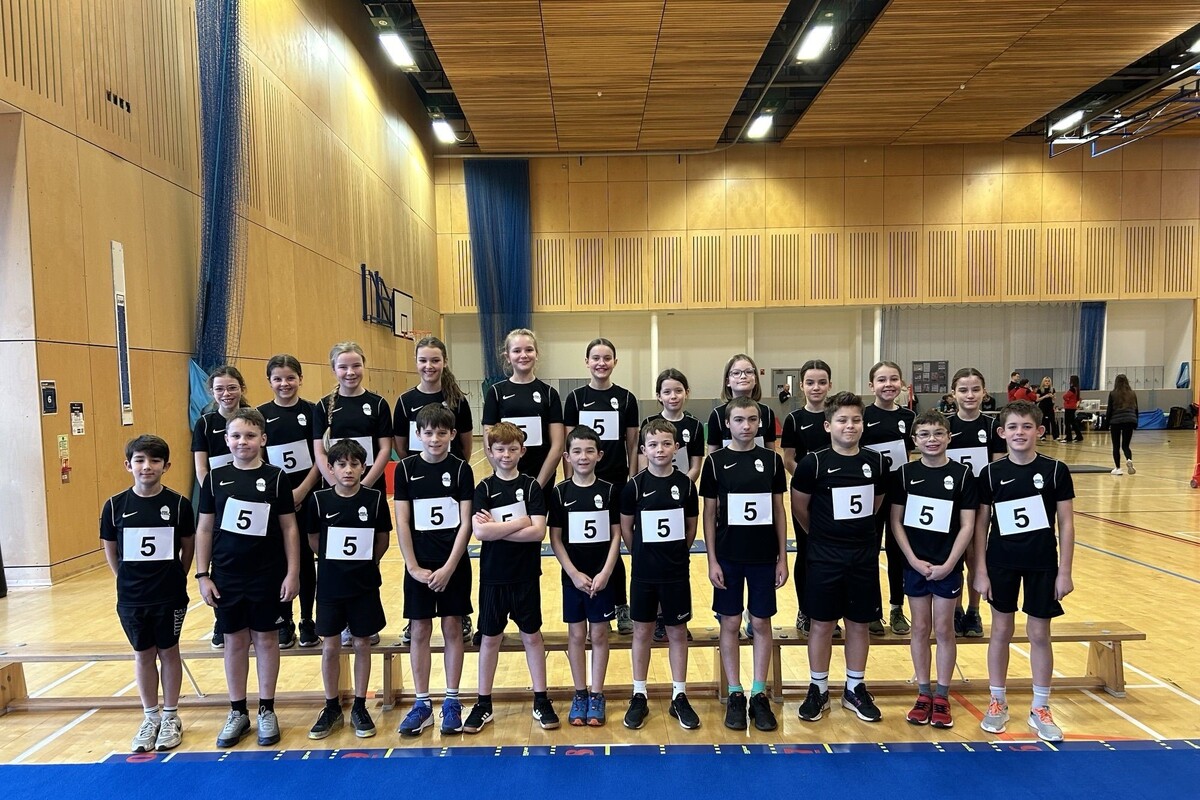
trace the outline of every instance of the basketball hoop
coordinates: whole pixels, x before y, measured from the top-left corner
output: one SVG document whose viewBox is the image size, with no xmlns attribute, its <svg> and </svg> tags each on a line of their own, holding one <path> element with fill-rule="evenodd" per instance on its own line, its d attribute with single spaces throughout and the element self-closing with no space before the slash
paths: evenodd
<svg viewBox="0 0 1200 800">
<path fill-rule="evenodd" d="M 433 334 L 433 330 L 424 330 L 412 329 L 412 330 L 397 333 L 397 336 L 413 341 L 417 341 L 425 337 Z"/>
</svg>

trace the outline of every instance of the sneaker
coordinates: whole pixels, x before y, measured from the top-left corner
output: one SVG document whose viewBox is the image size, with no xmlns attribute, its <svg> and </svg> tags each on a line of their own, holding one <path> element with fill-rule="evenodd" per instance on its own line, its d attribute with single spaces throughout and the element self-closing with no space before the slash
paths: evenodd
<svg viewBox="0 0 1200 800">
<path fill-rule="evenodd" d="M 1116 476 L 1121 476 L 1124 474 L 1122 469 L 1118 467 L 1111 470 L 1110 474 Z"/>
<path fill-rule="evenodd" d="M 839 639 L 843 638 L 843 633 L 842 628 L 839 622 L 835 622 L 834 630 L 832 636 L 835 639 Z"/>
<path fill-rule="evenodd" d="M 1005 732 L 1009 718 L 1008 705 L 992 697 L 989 703 L 986 713 L 981 721 L 980 726 L 984 731 L 997 734 Z"/>
<path fill-rule="evenodd" d="M 402 630 L 400 638 L 400 644 L 406 646 L 411 644 L 411 622 L 405 624 L 404 628 Z"/>
<path fill-rule="evenodd" d="M 882 636 L 886 634 L 886 631 L 882 619 L 878 619 L 869 623 L 869 634 L 872 636 Z"/>
<path fill-rule="evenodd" d="M 210 647 L 215 650 L 223 650 L 225 645 L 224 640 L 224 634 L 213 631 Z"/>
<path fill-rule="evenodd" d="M 956 637 L 961 638 L 965 636 L 964 620 L 966 615 L 964 611 L 961 607 L 956 607 L 954 614 L 954 631 Z"/>
<path fill-rule="evenodd" d="M 145 716 L 132 742 L 130 748 L 133 754 L 154 751 L 160 729 L 160 719 Z"/>
<path fill-rule="evenodd" d="M 532 716 L 539 724 L 542 729 L 547 730 L 551 730 L 559 728 L 560 724 L 560 720 L 553 707 L 552 701 L 548 698 L 539 698 L 535 697 L 533 705 Z"/>
<path fill-rule="evenodd" d="M 176 714 L 171 716 L 163 715 L 154 749 L 160 752 L 171 750 L 179 746 L 182 740 L 182 725 L 180 717 Z"/>
<path fill-rule="evenodd" d="M 577 694 L 573 696 L 568 718 L 569 725 L 581 727 L 586 725 L 587 718 L 588 700 L 587 696 L 581 696 Z"/>
<path fill-rule="evenodd" d="M 308 733 L 308 739 L 319 740 L 325 738 L 344 726 L 344 714 L 339 706 L 336 712 L 325 706 L 321 711 L 316 721 Z"/>
<path fill-rule="evenodd" d="M 591 727 L 598 727 L 603 726 L 606 722 L 606 700 L 602 693 L 589 695 L 586 717 L 587 725 Z"/>
<path fill-rule="evenodd" d="M 300 648 L 310 648 L 319 646 L 322 643 L 320 638 L 316 633 L 314 620 L 302 620 L 299 626 L 298 643 Z"/>
<path fill-rule="evenodd" d="M 231 709 L 228 715 L 227 720 L 216 741 L 216 746 L 220 748 L 226 748 L 236 746 L 250 730 L 249 715 Z"/>
<path fill-rule="evenodd" d="M 462 620 L 462 636 L 464 644 L 472 640 L 473 633 L 473 624 L 470 615 L 463 615 Z"/>
<path fill-rule="evenodd" d="M 1131 459 L 1126 461 L 1127 472 L 1131 475 L 1136 474 L 1136 470 Z"/>
<path fill-rule="evenodd" d="M 930 722 L 933 699 L 929 695 L 921 693 L 918 696 L 912 709 L 907 713 L 906 718 L 907 722 L 914 725 L 925 725 Z"/>
<path fill-rule="evenodd" d="M 258 714 L 257 725 L 257 741 L 260 746 L 269 746 L 279 743 L 281 736 L 278 720 L 275 711 L 260 709 Z"/>
<path fill-rule="evenodd" d="M 931 725 L 935 728 L 947 729 L 953 727 L 953 721 L 948 698 L 941 696 L 934 696 L 932 706 L 932 712 L 930 718 Z"/>
<path fill-rule="evenodd" d="M 777 727 L 777 720 L 771 708 L 770 700 L 764 693 L 760 692 L 752 696 L 749 703 L 749 715 L 758 731 L 774 731 Z"/>
<path fill-rule="evenodd" d="M 830 704 L 828 692 L 821 692 L 816 684 L 810 683 L 806 697 L 798 709 L 798 715 L 801 720 L 808 722 L 820 721 L 824 712 L 830 710 Z"/>
<path fill-rule="evenodd" d="M 352 636 L 348 626 L 340 633 L 341 645 L 344 647 L 349 647 L 352 643 Z"/>
<path fill-rule="evenodd" d="M 795 626 L 802 637 L 806 638 L 809 636 L 811 624 L 810 618 L 802 612 L 797 614 Z"/>
<path fill-rule="evenodd" d="M 463 732 L 462 706 L 459 700 L 452 698 L 446 698 L 443 702 L 441 713 L 441 733 L 445 735 L 459 733 Z"/>
<path fill-rule="evenodd" d="M 351 714 L 351 724 L 354 729 L 356 738 L 369 738 L 376 735 L 376 727 L 369 714 L 365 706 L 357 707 L 352 707 Z M 432 718 L 432 711 L 430 715 Z"/>
<path fill-rule="evenodd" d="M 665 623 L 664 619 L 660 616 L 656 620 L 653 635 L 653 641 L 660 642 L 666 641 L 667 637 Z"/>
<path fill-rule="evenodd" d="M 679 693 L 671 702 L 669 710 L 670 716 L 676 718 L 683 729 L 687 730 L 691 730 L 699 728 L 701 724 L 699 717 L 691 706 L 687 698 L 685 693 Z"/>
<path fill-rule="evenodd" d="M 418 701 L 408 713 L 398 728 L 398 733 L 407 737 L 415 737 L 419 735 L 426 729 L 433 725 L 433 714 L 431 704 Z"/>
<path fill-rule="evenodd" d="M 731 692 L 727 700 L 727 707 L 724 722 L 725 727 L 734 730 L 746 730 L 748 725 L 747 716 L 747 700 L 744 692 Z"/>
<path fill-rule="evenodd" d="M 859 719 L 870 722 L 879 722 L 882 718 L 882 714 L 874 702 L 874 698 L 867 689 L 864 683 L 857 686 L 853 692 L 845 691 L 842 698 L 842 706 L 855 712 Z"/>
<path fill-rule="evenodd" d="M 625 604 L 623 605 L 618 605 L 616 609 L 617 628 L 617 632 L 622 635 L 631 635 L 633 632 L 633 623 L 630 614 L 629 606 Z"/>
<path fill-rule="evenodd" d="M 471 643 L 476 647 L 480 647 L 482 642 L 483 635 L 480 630 L 476 630 L 472 636 Z"/>
<path fill-rule="evenodd" d="M 968 638 L 982 638 L 984 633 L 980 614 L 978 610 L 964 613 L 963 624 L 963 635 Z"/>
<path fill-rule="evenodd" d="M 751 619 L 748 610 L 743 613 L 743 623 L 742 632 L 746 640 L 752 640 L 754 635 Z"/>
<path fill-rule="evenodd" d="M 379 633 L 373 633 L 369 638 L 369 642 L 371 646 L 380 645 L 381 637 Z"/>
<path fill-rule="evenodd" d="M 890 614 L 889 626 L 894 634 L 902 636 L 911 632 L 911 624 L 904 614 L 902 608 L 893 608 Z"/>
<path fill-rule="evenodd" d="M 278 632 L 279 649 L 283 650 L 295 647 L 297 642 L 295 634 L 295 627 L 292 621 L 288 620 L 280 625 Z"/>
<path fill-rule="evenodd" d="M 493 709 L 490 705 L 486 706 L 476 703 L 471 710 L 462 728 L 465 733 L 474 734 L 479 733 L 486 724 L 490 723 L 493 719 Z"/>
<path fill-rule="evenodd" d="M 1063 740 L 1064 736 L 1062 730 L 1054 721 L 1050 708 L 1046 706 L 1031 709 L 1028 719 L 1028 726 L 1035 731 L 1040 739 L 1051 742 L 1058 742 Z"/>
<path fill-rule="evenodd" d="M 629 707 L 624 717 L 623 722 L 624 727 L 635 730 L 640 729 L 649 713 L 647 699 L 644 694 L 638 693 L 633 695 L 630 702 Z"/>
</svg>

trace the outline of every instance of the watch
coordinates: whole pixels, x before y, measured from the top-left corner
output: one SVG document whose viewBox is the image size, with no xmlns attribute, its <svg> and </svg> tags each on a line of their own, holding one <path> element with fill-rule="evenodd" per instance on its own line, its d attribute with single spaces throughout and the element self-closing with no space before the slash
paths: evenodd
<svg viewBox="0 0 1200 800">
<path fill-rule="evenodd" d="M 198 579 L 211 577 L 209 572 L 197 572 L 194 577 Z"/>
</svg>

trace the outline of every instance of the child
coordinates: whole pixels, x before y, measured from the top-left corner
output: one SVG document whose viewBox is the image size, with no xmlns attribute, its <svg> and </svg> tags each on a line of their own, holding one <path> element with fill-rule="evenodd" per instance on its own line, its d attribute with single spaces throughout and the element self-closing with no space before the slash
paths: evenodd
<svg viewBox="0 0 1200 800">
<path fill-rule="evenodd" d="M 373 737 L 377 731 L 365 705 L 371 670 L 370 637 L 383 629 L 386 619 L 380 596 L 381 579 L 378 563 L 387 549 L 392 525 L 384 493 L 361 485 L 368 452 L 356 441 L 344 439 L 331 445 L 326 455 L 335 481 L 333 487 L 314 492 L 307 506 L 306 528 L 311 548 L 320 555 L 320 576 L 317 599 L 316 631 L 323 638 L 322 667 L 325 705 L 308 735 L 312 739 L 324 739 L 344 724 L 340 693 L 341 630 L 350 629 L 354 652 L 354 697 L 350 721 L 358 738 Z"/>
<path fill-rule="evenodd" d="M 735 397 L 745 396 L 759 402 L 763 396 L 758 377 L 758 369 L 752 358 L 745 354 L 736 354 L 726 363 L 723 376 L 721 397 L 726 403 Z M 707 432 L 708 451 L 710 454 L 722 447 L 728 446 L 731 439 L 725 423 L 725 408 L 723 404 L 714 408 L 710 415 Z M 760 428 L 754 440 L 760 446 L 773 448 L 776 440 L 776 420 L 774 412 L 766 405 L 759 403 L 760 413 Z"/>
<path fill-rule="evenodd" d="M 563 422 L 566 428 L 570 429 L 582 424 L 594 430 L 600 439 L 600 462 L 595 467 L 595 476 L 613 486 L 613 497 L 619 498 L 625 484 L 637 471 L 638 429 L 638 402 L 630 391 L 614 384 L 610 378 L 617 362 L 615 345 L 607 339 L 597 338 L 589 343 L 585 352 L 585 364 L 591 375 L 589 383 L 572 391 L 564 402 Z M 617 631 L 623 635 L 630 635 L 633 629 L 629 613 L 624 562 L 619 553 L 610 584 L 616 606 Z M 569 458 L 563 473 L 568 480 L 571 475 Z"/>
<path fill-rule="evenodd" d="M 669 368 L 657 375 L 655 395 L 662 408 L 659 413 L 642 420 L 640 428 L 652 420 L 661 418 L 672 423 L 676 433 L 676 449 L 673 461 L 675 467 L 685 474 L 693 483 L 698 479 L 704 455 L 704 427 L 699 420 L 686 411 L 689 389 L 688 379 L 680 370 Z M 644 455 L 638 454 L 638 471 L 646 469 L 648 463 Z"/>
<path fill-rule="evenodd" d="M 908 562 L 904 572 L 905 589 L 913 616 L 910 648 L 919 692 L 915 705 L 906 718 L 910 724 L 949 728 L 953 725 L 948 695 L 956 657 L 954 617 L 963 586 L 962 561 L 974 529 L 975 509 L 979 506 L 971 468 L 947 458 L 946 449 L 951 437 L 948 422 L 938 411 L 928 411 L 916 418 L 913 435 L 922 456 L 919 461 L 905 463 L 895 474 L 889 496 L 891 529 Z M 930 632 L 937 634 L 937 690 L 930 687 Z"/>
<path fill-rule="evenodd" d="M 363 447 L 367 454 L 365 465 L 369 468 L 361 483 L 368 488 L 383 488 L 385 466 L 390 459 L 393 442 L 392 415 L 387 399 L 365 389 L 363 385 L 366 361 L 362 348 L 355 341 L 336 343 L 331 350 L 329 360 L 337 382 L 335 390 L 320 400 L 315 408 L 314 451 L 317 463 L 327 484 L 331 486 L 337 482 L 328 467 L 327 448 L 340 439 L 353 439 Z"/>
<path fill-rule="evenodd" d="M 181 743 L 182 726 L 177 711 L 183 670 L 178 643 L 188 604 L 185 575 L 192 565 L 195 532 L 192 505 L 187 499 L 161 484 L 163 475 L 170 467 L 169 446 L 161 437 L 144 434 L 128 442 L 125 449 L 125 467 L 133 476 L 133 487 L 106 500 L 100 519 L 100 534 L 107 562 L 116 577 L 117 615 L 135 653 L 135 676 L 145 716 L 130 746 L 133 753 L 171 750 Z M 160 714 L 158 700 L 160 672 L 164 703 Z"/>
<path fill-rule="evenodd" d="M 1013 402 L 1000 411 L 999 419 L 1001 434 L 1008 446 L 1008 457 L 987 465 L 979 477 L 980 508 L 975 522 L 976 578 L 978 592 L 993 606 L 988 661 L 991 700 L 980 727 L 991 733 L 1003 733 L 1009 718 L 1005 688 L 1018 594 L 1023 591 L 1033 682 L 1033 698 L 1027 724 L 1045 741 L 1062 741 L 1063 734 L 1048 708 L 1054 657 L 1050 637 L 1051 618 L 1064 614 L 1060 601 L 1073 590 L 1072 574 L 1074 541 L 1073 512 L 1073 481 L 1065 464 L 1037 453 L 1036 440 L 1043 432 L 1039 410 L 1029 402 Z M 1058 528 L 1058 553 L 1054 533 L 1056 520 Z"/>
<path fill-rule="evenodd" d="M 575 691 L 568 719 L 572 726 L 602 726 L 606 720 L 606 706 L 603 690 L 609 656 L 608 621 L 617 613 L 612 583 L 618 558 L 620 535 L 617 500 L 612 483 L 596 477 L 597 464 L 601 461 L 601 439 L 591 427 L 580 425 L 567 434 L 566 457 L 572 477 L 555 486 L 547 499 L 551 545 L 562 567 L 563 619 L 569 630 L 568 655 Z M 585 640 L 590 634 L 592 665 L 591 693 L 586 690 Z"/>
<path fill-rule="evenodd" d="M 749 611 L 753 637 L 753 677 L 748 712 L 758 731 L 772 731 L 778 726 L 765 690 L 772 640 L 771 619 L 777 610 L 776 590 L 786 582 L 788 574 L 786 559 L 786 520 L 782 498 L 787 482 L 782 459 L 776 452 L 757 446 L 753 440 L 759 428 L 758 404 L 746 397 L 736 397 L 724 407 L 732 442 L 709 457 L 702 471 L 700 494 L 704 499 L 704 525 L 710 582 L 714 585 L 713 610 L 720 618 L 720 655 L 729 690 L 725 726 L 738 731 L 747 729 L 747 699 L 739 678 L 740 658 L 738 631 L 744 608 Z"/>
<path fill-rule="evenodd" d="M 673 687 L 669 713 L 685 729 L 697 729 L 701 722 L 686 697 L 686 676 L 688 656 L 686 622 L 692 617 L 689 562 L 699 509 L 695 485 L 672 464 L 677 445 L 675 427 L 666 420 L 652 419 L 640 431 L 641 449 L 648 462 L 647 469 L 638 473 L 625 487 L 621 501 L 621 535 L 631 554 L 631 616 L 635 624 L 632 651 L 633 695 L 623 723 L 629 729 L 641 729 L 648 714 L 647 680 L 654 623 L 660 607 L 665 620 Z"/>
<path fill-rule="evenodd" d="M 478 698 L 462 728 L 466 733 L 477 734 L 493 717 L 491 692 L 504 629 L 509 617 L 518 625 L 534 692 L 532 716 L 543 729 L 558 729 L 560 721 L 547 694 L 545 646 L 540 632 L 542 622 L 540 592 L 541 544 L 546 532 L 546 506 L 541 486 L 535 478 L 518 470 L 525 453 L 523 430 L 511 422 L 498 421 L 490 428 L 486 448 L 496 473 L 480 482 L 474 492 L 473 534 L 481 543 L 478 629 L 480 636 Z"/>
<path fill-rule="evenodd" d="M 312 427 L 315 416 L 312 404 L 300 397 L 299 391 L 302 384 L 302 368 L 297 358 L 289 354 L 278 354 L 268 360 L 266 370 L 269 383 L 275 399 L 258 407 L 266 420 L 267 461 L 283 470 L 288 478 L 296 511 L 300 511 L 305 500 L 321 477 L 313 458 Z M 321 644 L 315 629 L 313 612 L 316 588 L 315 554 L 310 547 L 307 536 L 300 536 L 300 553 L 299 595 L 301 614 L 298 639 L 300 648 L 310 648 Z M 287 649 L 296 644 L 297 639 L 292 608 L 289 604 L 284 624 L 279 629 L 280 649 Z"/>
<path fill-rule="evenodd" d="M 897 471 L 908 459 L 908 454 L 913 448 L 911 433 L 915 415 L 913 411 L 896 403 L 903 390 L 903 379 L 899 365 L 889 361 L 879 361 L 869 371 L 869 385 L 875 397 L 875 402 L 864 410 L 864 427 L 860 445 L 883 454 L 888 471 Z M 887 513 L 877 514 L 876 522 L 878 537 L 885 550 L 890 604 L 889 626 L 896 635 L 907 635 L 912 627 L 903 612 L 903 572 L 905 560 L 887 523 Z M 870 635 L 882 635 L 886 632 L 880 619 L 870 625 Z"/>
<path fill-rule="evenodd" d="M 457 436 L 455 414 L 438 402 L 421 407 L 413 420 L 421 451 L 400 461 L 395 474 L 395 500 L 398 537 L 406 568 L 404 580 L 404 617 L 409 620 L 411 643 L 410 656 L 417 702 L 398 728 L 402 736 L 416 736 L 433 724 L 429 686 L 431 662 L 430 645 L 433 618 L 438 617 L 445 644 L 444 657 L 446 693 L 441 712 L 443 734 L 458 733 L 462 731 L 462 708 L 458 698 L 464 655 L 463 620 L 472 612 L 470 559 L 465 556 L 470 534 L 474 482 L 472 468 L 462 459 L 449 453 Z"/>
<path fill-rule="evenodd" d="M 876 722 L 883 718 L 864 682 L 869 646 L 868 624 L 880 618 L 881 600 L 878 573 L 878 541 L 875 517 L 882 503 L 887 471 L 882 454 L 858 447 L 863 429 L 863 403 L 856 394 L 842 391 L 827 402 L 825 427 L 831 438 L 831 449 L 807 454 L 798 465 L 791 484 L 792 511 L 802 527 L 809 532 L 804 608 L 811 618 L 808 651 L 811 679 L 807 695 L 799 709 L 800 720 L 817 722 L 829 708 L 828 682 L 834 624 L 840 618 L 846 619 L 846 687 L 841 704 L 865 721 Z"/>
<path fill-rule="evenodd" d="M 551 486 L 562 455 L 565 432 L 563 422 L 562 407 L 557 390 L 535 377 L 535 369 L 538 357 L 537 341 L 533 331 L 523 328 L 513 330 L 507 335 L 502 353 L 506 371 L 510 377 L 493 385 L 485 395 L 483 413 L 485 449 L 489 441 L 491 427 L 503 421 L 513 423 L 524 435 L 524 453 L 519 466 L 520 472 L 534 477 L 543 490 Z"/>
<path fill-rule="evenodd" d="M 273 708 L 279 662 L 278 628 L 286 607 L 298 592 L 299 550 L 298 531 L 290 487 L 281 470 L 262 461 L 265 421 L 258 409 L 244 408 L 236 410 L 226 426 L 225 440 L 233 456 L 233 463 L 212 470 L 201 487 L 196 542 L 197 578 L 201 595 L 207 605 L 216 609 L 217 623 L 225 638 L 224 660 L 231 710 L 216 743 L 218 747 L 233 747 L 250 729 L 246 693 L 250 642 L 254 643 L 259 690 L 258 743 L 263 746 L 279 743 L 279 724 Z"/>
</svg>

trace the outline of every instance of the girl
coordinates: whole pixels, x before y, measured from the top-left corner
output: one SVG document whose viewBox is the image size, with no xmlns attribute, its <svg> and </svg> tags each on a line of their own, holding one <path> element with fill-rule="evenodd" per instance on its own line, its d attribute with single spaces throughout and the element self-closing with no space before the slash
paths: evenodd
<svg viewBox="0 0 1200 800">
<path fill-rule="evenodd" d="M 302 368 L 297 358 L 289 354 L 277 354 L 267 361 L 266 374 L 275 399 L 258 407 L 265 418 L 267 443 L 265 450 L 267 462 L 282 469 L 292 493 L 294 508 L 299 512 L 305 499 L 318 482 L 320 475 L 313 458 L 312 430 L 315 414 L 311 403 L 301 398 Z M 313 616 L 316 585 L 315 555 L 310 547 L 308 535 L 300 536 L 299 594 L 301 614 L 299 629 L 299 646 L 306 648 L 320 645 Z M 280 647 L 287 650 L 297 642 L 292 606 L 288 604 L 284 621 L 279 630 Z"/>
<path fill-rule="evenodd" d="M 758 369 L 752 358 L 745 354 L 737 354 L 730 359 L 725 366 L 722 382 L 722 399 L 726 401 L 712 410 L 708 424 L 708 450 L 710 454 L 730 443 L 731 437 L 726 425 L 725 416 L 725 408 L 728 402 L 735 397 L 746 396 L 761 402 L 762 392 L 758 379 Z M 773 449 L 776 438 L 776 419 L 773 411 L 767 406 L 758 401 L 760 416 L 759 435 L 755 438 L 756 444 Z"/>
<path fill-rule="evenodd" d="M 395 407 L 393 422 L 395 451 L 406 456 L 421 452 L 421 443 L 415 432 L 416 413 L 427 404 L 441 403 L 455 415 L 457 435 L 451 443 L 450 453 L 470 463 L 474 425 L 471 410 L 465 394 L 447 365 L 447 346 L 436 336 L 426 336 L 416 343 L 416 367 L 420 380 L 419 384 L 400 396 Z"/>
<path fill-rule="evenodd" d="M 1110 474 L 1119 476 L 1123 474 L 1120 457 L 1123 450 L 1129 475 L 1136 473 L 1132 460 L 1132 456 L 1130 448 L 1133 430 L 1137 427 L 1139 411 L 1137 396 L 1129 383 L 1127 376 L 1123 373 L 1116 376 L 1113 390 L 1109 393 L 1107 401 L 1107 414 L 1115 467 Z"/>
<path fill-rule="evenodd" d="M 536 336 L 530 329 L 520 328 L 512 331 L 506 336 L 502 353 L 505 371 L 510 377 L 493 385 L 485 395 L 483 414 L 485 450 L 488 445 L 488 433 L 491 427 L 502 421 L 512 422 L 525 433 L 525 454 L 519 461 L 518 470 L 535 478 L 544 489 L 549 488 L 562 457 L 565 435 L 561 402 L 557 391 L 535 376 L 538 351 Z"/>
<path fill-rule="evenodd" d="M 1069 381 L 1069 388 L 1063 395 L 1064 421 L 1062 443 L 1083 442 L 1082 431 L 1082 423 L 1077 417 L 1077 411 L 1080 400 L 1079 376 L 1071 375 Z"/>
<path fill-rule="evenodd" d="M 676 468 L 685 473 L 693 483 L 698 479 L 704 456 L 703 425 L 700 421 L 685 410 L 690 390 L 687 377 L 678 369 L 668 368 L 657 375 L 655 394 L 663 409 L 658 413 L 642 420 L 641 427 L 653 419 L 660 417 L 672 423 L 676 430 L 676 450 L 674 461 Z M 638 460 L 639 471 L 648 467 L 645 455 L 639 455 Z"/>
<path fill-rule="evenodd" d="M 630 391 L 614 384 L 610 377 L 618 362 L 615 345 L 606 338 L 596 338 L 589 343 L 585 351 L 585 364 L 591 376 L 589 383 L 572 391 L 564 403 L 563 417 L 565 429 L 571 429 L 581 424 L 593 429 L 601 441 L 601 455 L 594 474 L 614 487 L 612 497 L 618 502 L 626 482 L 637 473 L 638 429 L 638 402 Z M 629 614 L 625 566 L 619 550 L 609 583 L 612 588 L 616 610 L 618 632 L 623 635 L 632 635 L 633 624 Z M 564 471 L 566 480 L 571 478 L 571 467 L 567 461 Z"/>
<path fill-rule="evenodd" d="M 361 484 L 369 488 L 382 488 L 384 471 L 391 454 L 393 439 L 391 408 L 385 398 L 366 389 L 363 385 L 366 361 L 363 351 L 357 343 L 348 341 L 335 344 L 330 353 L 330 364 L 337 381 L 335 390 L 320 400 L 315 409 L 315 421 L 313 432 L 314 457 L 318 468 L 327 483 L 333 485 L 336 481 L 326 457 L 327 448 L 334 442 L 343 439 L 353 439 L 362 445 L 367 454 L 368 471 Z"/>
<path fill-rule="evenodd" d="M 864 429 L 860 445 L 881 453 L 891 473 L 897 470 L 908 460 L 908 454 L 913 448 L 912 433 L 915 416 L 914 411 L 896 404 L 903 388 L 902 374 L 898 365 L 889 361 L 879 361 L 869 371 L 869 386 L 875 397 L 875 402 L 864 409 Z M 910 633 L 911 627 L 903 612 L 903 571 L 906 560 L 887 525 L 885 505 L 876 516 L 876 528 L 885 546 L 891 610 L 889 620 L 893 632 L 899 635 Z M 882 619 L 870 624 L 871 635 L 884 635 Z"/>
<path fill-rule="evenodd" d="M 1054 440 L 1059 440 L 1060 430 L 1055 411 L 1055 405 L 1056 393 L 1052 385 L 1052 379 L 1048 376 L 1044 376 L 1040 385 L 1036 390 L 1037 404 L 1042 413 L 1044 425 L 1049 432 L 1050 438 Z M 1042 435 L 1041 440 L 1045 440 L 1046 436 Z"/>
</svg>

